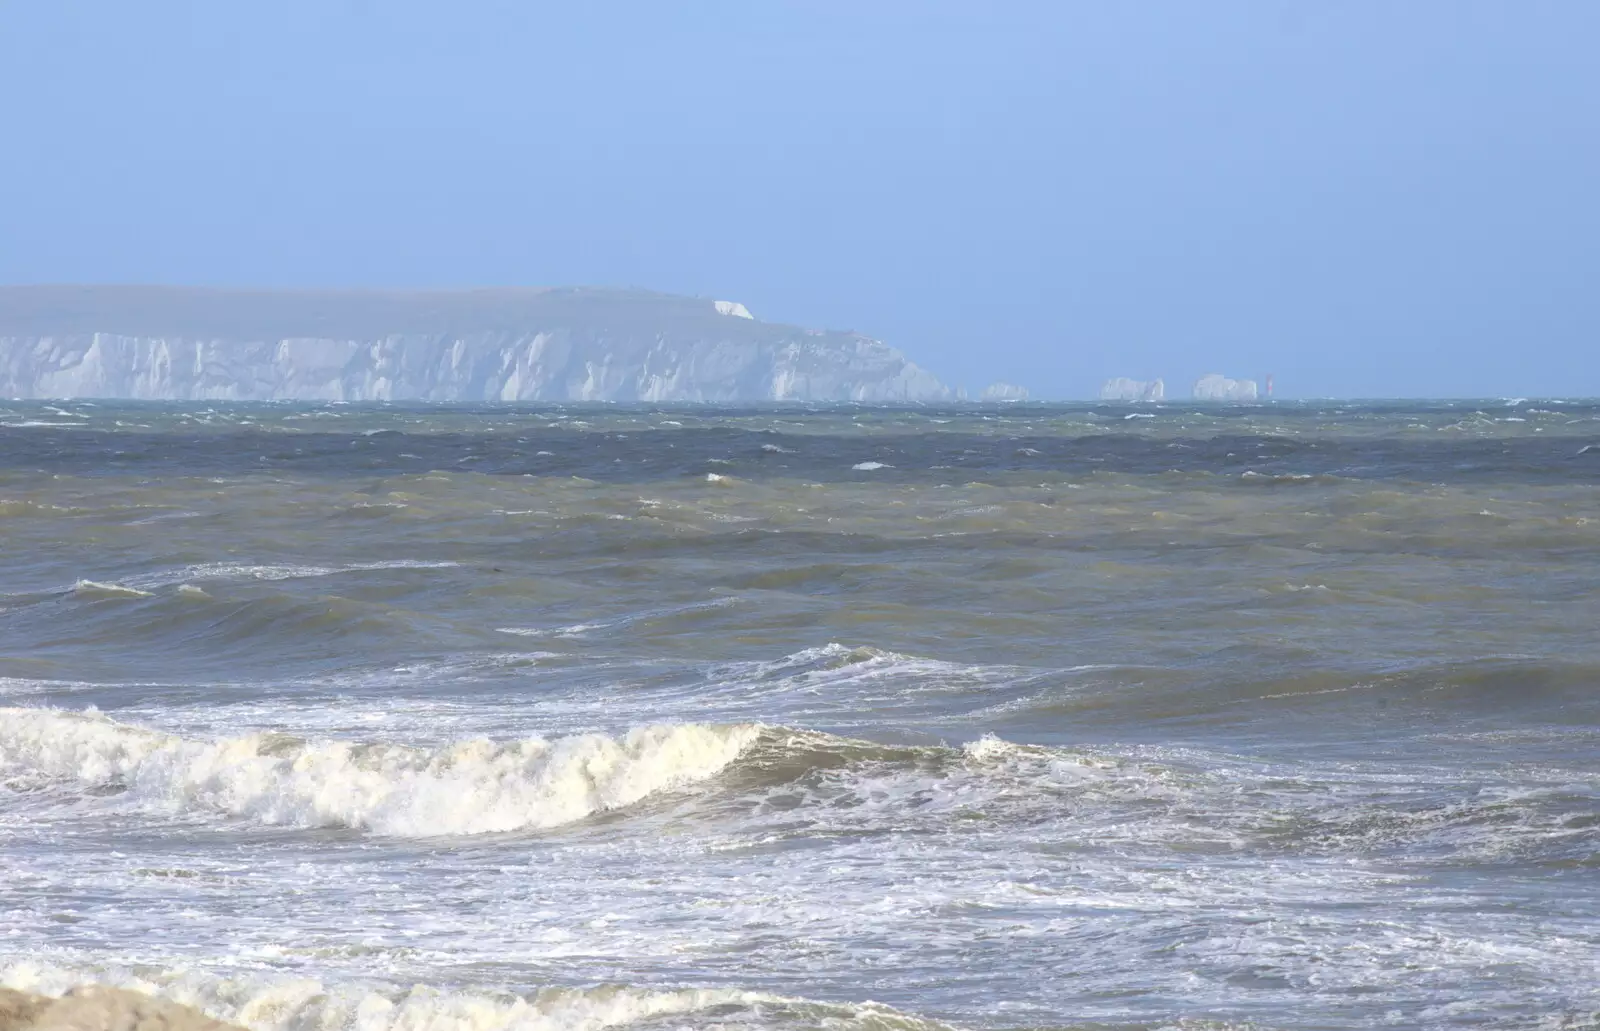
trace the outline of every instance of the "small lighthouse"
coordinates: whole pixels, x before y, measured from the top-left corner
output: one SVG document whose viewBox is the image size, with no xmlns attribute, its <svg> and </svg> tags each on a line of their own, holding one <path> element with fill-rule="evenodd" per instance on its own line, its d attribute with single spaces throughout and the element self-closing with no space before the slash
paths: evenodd
<svg viewBox="0 0 1600 1031">
<path fill-rule="evenodd" d="M 1269 398 L 1273 396 L 1274 390 L 1274 378 L 1273 374 L 1269 373 L 1265 377 L 1265 396 Z"/>
</svg>

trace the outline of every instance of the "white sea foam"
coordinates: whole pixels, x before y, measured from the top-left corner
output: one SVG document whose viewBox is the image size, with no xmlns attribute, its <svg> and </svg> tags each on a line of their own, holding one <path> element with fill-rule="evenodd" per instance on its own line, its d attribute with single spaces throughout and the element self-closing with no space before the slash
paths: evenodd
<svg viewBox="0 0 1600 1031">
<path fill-rule="evenodd" d="M 519 636 L 540 637 L 578 637 L 594 631 L 612 627 L 611 623 L 597 622 L 599 623 L 581 623 L 558 627 L 542 628 L 496 627 L 496 632 Z"/>
<path fill-rule="evenodd" d="M 854 464 L 851 468 L 858 471 L 872 471 L 892 467 L 885 463 L 874 461 L 866 461 Z"/>
<path fill-rule="evenodd" d="M 674 617 L 726 608 L 740 604 L 740 599 L 735 596 L 722 596 L 708 601 L 641 611 L 620 616 L 607 621 L 587 622 L 551 627 L 495 627 L 495 632 L 528 637 L 574 638 L 603 630 L 615 630 L 648 620 Z"/>
<path fill-rule="evenodd" d="M 115 583 L 99 582 L 85 579 L 77 581 L 73 586 L 72 593 L 88 597 L 123 597 L 127 598 L 150 597 L 150 592 L 127 585 Z"/>
<path fill-rule="evenodd" d="M 409 559 L 394 559 L 334 566 L 288 564 L 208 563 L 155 571 L 123 578 L 116 584 L 104 584 L 88 580 L 80 580 L 74 589 L 96 588 L 101 590 L 143 595 L 168 586 L 196 581 L 252 580 L 271 581 L 323 577 L 355 572 L 387 570 L 455 568 L 460 564 L 452 561 L 432 561 Z"/>
<path fill-rule="evenodd" d="M 59 995 L 79 985 L 98 985 L 135 990 L 197 1009 L 212 1017 L 258 1031 L 298 1031 L 339 1028 L 361 1031 L 592 1031 L 681 1017 L 727 1029 L 791 1024 L 905 1029 L 942 1027 L 873 1003 L 853 1005 L 815 1002 L 737 989 L 654 989 L 612 985 L 577 988 L 544 988 L 528 995 L 355 983 L 326 983 L 318 979 L 263 976 L 223 977 L 199 970 L 63 965 L 28 958 L 0 964 L 0 985 L 46 995 Z"/>
<path fill-rule="evenodd" d="M 831 641 L 825 645 L 806 648 L 777 659 L 730 663 L 710 668 L 710 676 L 717 680 L 768 680 L 795 677 L 807 679 L 824 678 L 832 682 L 842 679 L 854 680 L 866 676 L 899 676 L 922 679 L 933 689 L 942 690 L 947 686 L 939 681 L 985 682 L 1008 682 L 1039 675 L 1041 670 L 1017 665 L 974 665 L 916 656 L 868 646 L 853 646 Z M 1073 667 L 1083 669 L 1099 667 Z"/>
<path fill-rule="evenodd" d="M 759 724 L 678 724 L 637 728 L 618 738 L 595 734 L 508 742 L 472 739 L 429 750 L 404 745 L 302 740 L 275 733 L 214 740 L 191 740 L 110 720 L 100 715 L 14 707 L 0 710 L 0 763 L 102 789 L 124 787 L 136 802 L 181 811 L 211 811 L 271 824 L 353 827 L 387 835 L 412 837 L 540 829 L 572 822 L 598 811 L 627 806 L 654 793 L 700 781 L 723 769 L 757 738 Z"/>
</svg>

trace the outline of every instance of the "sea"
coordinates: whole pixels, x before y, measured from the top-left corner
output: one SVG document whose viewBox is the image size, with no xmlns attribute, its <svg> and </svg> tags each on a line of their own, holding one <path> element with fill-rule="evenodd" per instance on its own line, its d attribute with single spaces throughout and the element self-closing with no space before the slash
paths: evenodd
<svg viewBox="0 0 1600 1031">
<path fill-rule="evenodd" d="M 0 402 L 0 984 L 52 994 L 89 982 L 148 990 L 256 1031 L 1159 1029 L 1597 1028 L 1600 1018 L 1600 401 L 1504 399 L 1444 402 L 1184 404 L 715 405 Z"/>
</svg>

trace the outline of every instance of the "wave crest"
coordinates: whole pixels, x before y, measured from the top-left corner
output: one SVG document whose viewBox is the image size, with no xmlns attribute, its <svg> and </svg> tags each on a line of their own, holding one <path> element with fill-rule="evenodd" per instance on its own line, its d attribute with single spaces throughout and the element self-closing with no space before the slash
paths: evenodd
<svg viewBox="0 0 1600 1031">
<path fill-rule="evenodd" d="M 216 811 L 269 824 L 352 828 L 405 837 L 535 830 L 570 823 L 596 812 L 627 806 L 655 793 L 703 780 L 731 764 L 759 736 L 759 724 L 680 724 L 640 727 L 616 738 L 597 734 L 506 742 L 471 739 L 432 749 L 385 743 L 313 742 L 271 732 L 214 741 L 196 741 L 116 722 L 99 715 L 15 708 L 0 710 L 0 761 L 98 789 L 123 789 L 138 800 L 180 810 Z"/>
</svg>

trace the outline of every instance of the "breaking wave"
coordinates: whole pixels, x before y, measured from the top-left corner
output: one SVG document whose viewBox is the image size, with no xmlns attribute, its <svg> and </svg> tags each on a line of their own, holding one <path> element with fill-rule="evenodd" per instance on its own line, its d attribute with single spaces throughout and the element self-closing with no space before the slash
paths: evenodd
<svg viewBox="0 0 1600 1031">
<path fill-rule="evenodd" d="M 0 761 L 100 791 L 122 791 L 138 801 L 182 811 L 213 811 L 275 825 L 352 828 L 405 837 L 535 830 L 570 823 L 600 811 L 629 806 L 654 793 L 704 780 L 728 766 L 758 737 L 758 724 L 643 726 L 617 738 L 596 734 L 500 743 L 477 738 L 430 749 L 395 744 L 310 741 L 272 732 L 201 742 L 116 722 L 94 713 L 80 714 L 41 709 L 0 709 Z"/>
<path fill-rule="evenodd" d="M 277 826 L 346 828 L 405 838 L 535 831 L 565 825 L 598 813 L 637 806 L 723 834 L 915 833 L 966 834 L 1004 826 L 1102 846 L 1137 844 L 1181 849 L 1250 848 L 1309 854 L 1433 854 L 1468 863 L 1499 862 L 1512 853 L 1536 863 L 1589 862 L 1600 837 L 1595 788 L 1561 768 L 1522 771 L 1521 788 L 1488 773 L 1470 784 L 1386 765 L 1263 761 L 1222 753 L 1163 747 L 1096 749 L 1027 745 L 987 735 L 960 745 L 897 745 L 753 723 L 655 725 L 614 737 L 596 734 L 502 742 L 471 738 L 436 747 L 305 739 L 272 732 L 205 742 L 115 722 L 95 713 L 0 708 L 0 770 L 12 790 L 38 790 L 61 781 L 153 811 L 223 815 Z"/>
</svg>

